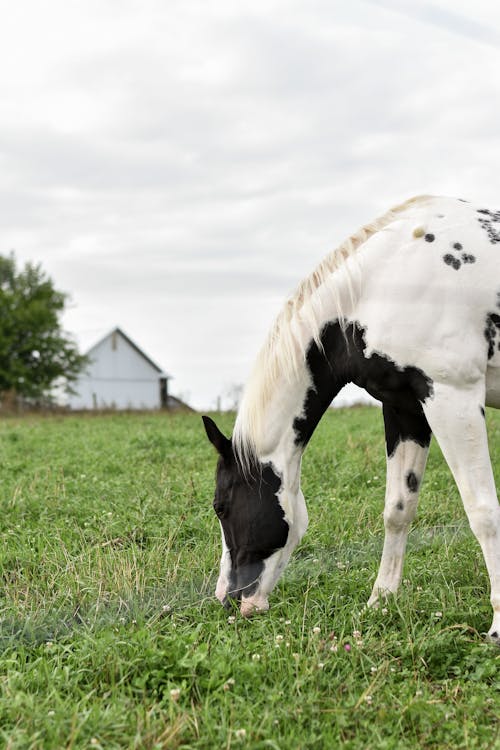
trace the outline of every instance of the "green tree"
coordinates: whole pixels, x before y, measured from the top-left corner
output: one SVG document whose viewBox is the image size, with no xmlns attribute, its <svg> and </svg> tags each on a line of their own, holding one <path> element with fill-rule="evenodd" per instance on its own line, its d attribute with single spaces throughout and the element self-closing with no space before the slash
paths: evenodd
<svg viewBox="0 0 500 750">
<path fill-rule="evenodd" d="M 52 280 L 48 278 L 39 265 L 27 263 L 23 270 L 18 270 L 13 253 L 9 256 L 0 256 L 0 398 L 9 392 L 28 400 L 38 401 L 50 396 L 51 387 L 62 380 L 68 389 L 88 360 L 79 353 L 76 345 L 69 336 L 62 331 L 59 318 L 65 306 L 67 295 L 55 289 Z"/>
</svg>

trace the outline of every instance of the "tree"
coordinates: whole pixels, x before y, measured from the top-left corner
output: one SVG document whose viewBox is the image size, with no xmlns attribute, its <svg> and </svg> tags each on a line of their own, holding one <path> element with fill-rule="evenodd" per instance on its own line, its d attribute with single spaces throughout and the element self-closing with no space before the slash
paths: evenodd
<svg viewBox="0 0 500 750">
<path fill-rule="evenodd" d="M 46 276 L 39 265 L 27 263 L 23 270 L 18 271 L 15 258 L 13 254 L 7 257 L 0 256 L 0 398 L 9 392 L 32 401 L 38 401 L 50 395 L 50 390 L 57 382 L 64 380 L 67 390 L 86 364 L 87 358 L 79 354 L 77 347 L 70 337 L 62 331 L 59 318 L 65 306 L 67 295 L 55 289 L 52 280 Z"/>
</svg>

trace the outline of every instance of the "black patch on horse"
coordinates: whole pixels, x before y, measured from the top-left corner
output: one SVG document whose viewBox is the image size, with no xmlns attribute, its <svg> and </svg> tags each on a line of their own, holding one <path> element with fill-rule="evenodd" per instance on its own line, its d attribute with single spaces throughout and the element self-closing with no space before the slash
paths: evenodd
<svg viewBox="0 0 500 750">
<path fill-rule="evenodd" d="M 489 313 L 486 318 L 484 333 L 484 335 L 488 345 L 488 359 L 491 359 L 495 353 L 497 334 L 500 330 L 500 315 L 496 313 Z M 498 348 L 500 351 L 500 342 Z"/>
<path fill-rule="evenodd" d="M 423 445 L 429 445 L 430 431 L 422 409 L 422 402 L 432 394 L 432 380 L 421 370 L 412 366 L 400 367 L 391 359 L 380 353 L 374 353 L 366 357 L 365 329 L 357 323 L 351 323 L 343 330 L 338 321 L 325 324 L 320 335 L 320 345 L 313 341 L 307 350 L 306 361 L 312 380 L 312 386 L 308 389 L 303 406 L 303 413 L 295 418 L 293 425 L 296 435 L 296 444 L 305 446 L 310 439 L 322 415 L 340 389 L 348 382 L 354 382 L 383 403 L 388 455 L 392 455 L 398 442 L 403 439 L 412 439 Z"/>
<path fill-rule="evenodd" d="M 431 430 L 419 402 L 416 407 L 412 409 L 406 408 L 401 409 L 387 404 L 383 404 L 383 414 L 385 431 L 386 447 L 387 456 L 392 458 L 398 445 L 402 441 L 412 441 L 425 448 L 429 445 L 431 437 Z"/>
<path fill-rule="evenodd" d="M 255 591 L 264 568 L 264 561 L 276 551 L 286 545 L 289 527 L 284 517 L 284 513 L 277 496 L 283 482 L 271 464 L 260 464 L 253 468 L 251 477 L 244 477 L 231 448 L 225 442 L 217 467 L 215 499 L 213 505 L 221 524 L 225 540 L 231 559 L 231 570 L 229 578 L 229 594 L 231 598 L 240 599 L 242 595 L 249 596 Z"/>
</svg>

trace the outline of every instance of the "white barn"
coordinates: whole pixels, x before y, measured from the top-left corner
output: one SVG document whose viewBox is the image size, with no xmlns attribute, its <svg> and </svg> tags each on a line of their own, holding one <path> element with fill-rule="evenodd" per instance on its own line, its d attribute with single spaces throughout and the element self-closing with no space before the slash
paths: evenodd
<svg viewBox="0 0 500 750">
<path fill-rule="evenodd" d="M 145 410 L 165 408 L 178 405 L 178 400 L 168 396 L 168 382 L 170 377 L 137 346 L 120 328 L 116 327 L 89 349 L 86 353 L 89 358 L 89 365 L 72 387 L 75 392 L 69 396 L 69 408 L 78 410 L 101 409 L 120 409 Z"/>
</svg>

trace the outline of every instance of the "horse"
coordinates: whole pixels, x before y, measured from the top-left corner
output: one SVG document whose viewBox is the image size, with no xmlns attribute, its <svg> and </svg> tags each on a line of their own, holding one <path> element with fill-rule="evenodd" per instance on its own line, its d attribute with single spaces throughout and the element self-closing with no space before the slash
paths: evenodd
<svg viewBox="0 0 500 750">
<path fill-rule="evenodd" d="M 269 596 L 308 526 L 308 514 L 300 485 L 301 457 L 321 417 L 345 383 L 354 382 L 382 403 L 386 453 L 386 484 L 384 514 L 384 541 L 379 569 L 367 604 L 372 606 L 398 590 L 409 529 L 415 513 L 432 433 L 435 437 L 458 487 L 471 529 L 480 544 L 489 576 L 493 621 L 487 637 L 500 645 L 500 512 L 488 448 L 484 405 L 500 408 L 500 212 L 476 206 L 463 199 L 418 195 L 360 229 L 326 257 L 287 300 L 272 327 L 246 384 L 231 439 L 225 436 L 210 417 L 203 417 L 206 433 L 218 454 L 214 508 L 222 531 L 222 554 L 215 596 L 225 605 L 236 603 L 244 617 L 269 609 Z"/>
</svg>

